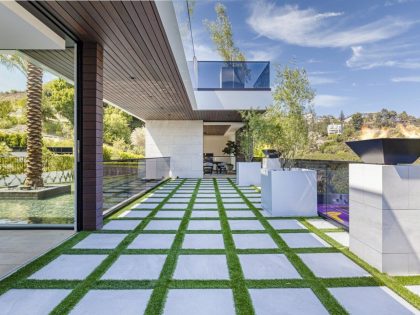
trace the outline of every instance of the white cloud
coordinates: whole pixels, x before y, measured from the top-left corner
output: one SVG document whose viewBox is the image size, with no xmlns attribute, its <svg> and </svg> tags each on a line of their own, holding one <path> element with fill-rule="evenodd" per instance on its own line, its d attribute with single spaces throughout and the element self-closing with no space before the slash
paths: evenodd
<svg viewBox="0 0 420 315">
<path fill-rule="evenodd" d="M 309 75 L 309 79 L 311 84 L 313 85 L 317 85 L 328 84 L 336 83 L 336 80 L 332 78 L 323 76 Z"/>
<path fill-rule="evenodd" d="M 342 105 L 348 101 L 349 99 L 348 97 L 335 95 L 325 94 L 320 94 L 316 96 L 314 100 L 314 105 L 317 107 L 334 107 Z"/>
<path fill-rule="evenodd" d="M 347 26 L 343 25 L 343 21 L 340 17 L 345 14 L 341 12 L 327 12 L 321 13 L 311 8 L 305 9 L 301 9 L 296 5 L 277 6 L 273 3 L 263 1 L 258 1 L 253 5 L 251 14 L 247 21 L 256 33 L 274 40 L 280 40 L 295 45 L 311 47 L 346 47 L 370 43 L 393 37 L 406 31 L 413 25 L 413 22 L 406 19 L 402 19 L 394 17 L 385 17 L 364 25 L 356 26 Z"/>
<path fill-rule="evenodd" d="M 396 67 L 410 69 L 420 69 L 420 46 L 414 44 L 418 41 L 415 40 L 411 41 L 406 41 L 409 43 L 391 42 L 384 45 L 352 46 L 352 56 L 346 61 L 346 65 L 351 68 L 366 69 L 370 69 L 378 67 Z"/>
<path fill-rule="evenodd" d="M 401 82 L 405 82 L 420 83 L 420 76 L 407 76 L 405 77 L 396 77 L 391 79 L 392 82 L 401 83 Z"/>
</svg>

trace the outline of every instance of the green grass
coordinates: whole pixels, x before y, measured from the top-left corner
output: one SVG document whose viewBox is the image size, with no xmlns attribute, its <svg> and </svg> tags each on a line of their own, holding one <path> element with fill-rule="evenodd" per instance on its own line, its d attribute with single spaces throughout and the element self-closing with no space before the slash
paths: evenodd
<svg viewBox="0 0 420 315">
<path fill-rule="evenodd" d="M 73 249 L 72 247 L 90 234 L 86 232 L 79 233 L 72 238 L 4 280 L 0 282 L 0 295 L 12 288 L 61 288 L 72 289 L 71 293 L 53 310 L 52 314 L 68 314 L 90 289 L 153 289 L 145 314 L 151 315 L 162 314 L 169 289 L 194 288 L 209 288 L 232 289 L 237 314 L 255 314 L 248 288 L 310 288 L 328 311 L 332 314 L 348 314 L 328 290 L 328 287 L 387 286 L 416 307 L 420 309 L 420 299 L 403 286 L 410 284 L 420 284 L 420 276 L 406 277 L 392 277 L 381 273 L 361 260 L 346 248 L 326 235 L 329 230 L 319 230 L 300 217 L 296 217 L 308 230 L 276 230 L 254 205 L 246 197 L 241 190 L 230 181 L 230 185 L 235 189 L 254 214 L 254 218 L 229 218 L 229 220 L 258 220 L 264 227 L 264 231 L 231 231 L 217 180 L 213 179 L 212 183 L 215 191 L 222 231 L 188 231 L 187 227 L 191 217 L 193 207 L 201 181 L 197 181 L 184 216 L 172 220 L 182 220 L 178 231 L 157 230 L 147 231 L 143 230 L 154 216 L 186 181 L 180 181 L 172 192 L 143 220 L 135 229 L 131 231 L 97 231 L 92 233 L 120 233 L 127 234 L 123 241 L 114 250 L 86 249 Z M 106 258 L 86 279 L 79 281 L 53 280 L 31 280 L 26 278 L 62 254 L 107 254 Z M 168 255 L 158 280 L 101 280 L 102 276 L 121 254 L 128 255 L 163 254 Z M 262 253 L 282 254 L 286 256 L 303 279 L 285 279 L 251 280 L 245 279 L 239 259 L 239 254 L 264 254 Z M 297 255 L 301 253 L 342 253 L 369 272 L 372 277 L 320 279 L 316 277 Z M 226 255 L 230 280 L 174 280 L 173 276 L 179 255 Z M 148 234 L 176 234 L 175 239 L 170 249 L 127 249 L 128 245 L 141 233 Z M 222 234 L 226 249 L 181 249 L 185 234 L 204 234 Z M 251 234 L 268 233 L 277 245 L 276 249 L 236 249 L 232 234 Z M 333 246 L 322 248 L 289 248 L 279 233 L 310 233 L 314 233 Z M 150 196 L 154 190 L 105 219 L 105 224 L 111 220 L 120 220 L 119 215 L 128 210 L 135 204 Z M 214 220 L 214 218 L 196 218 L 200 220 Z M 342 230 L 336 228 L 334 232 Z"/>
</svg>

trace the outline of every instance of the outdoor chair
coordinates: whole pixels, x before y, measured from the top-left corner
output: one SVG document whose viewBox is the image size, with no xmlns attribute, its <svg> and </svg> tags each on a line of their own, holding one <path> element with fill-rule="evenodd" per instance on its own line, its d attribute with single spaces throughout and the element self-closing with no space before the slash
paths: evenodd
<svg viewBox="0 0 420 315">
<path fill-rule="evenodd" d="M 204 174 L 212 174 L 213 172 L 213 163 L 209 162 L 204 162 L 203 165 L 203 170 Z"/>
</svg>

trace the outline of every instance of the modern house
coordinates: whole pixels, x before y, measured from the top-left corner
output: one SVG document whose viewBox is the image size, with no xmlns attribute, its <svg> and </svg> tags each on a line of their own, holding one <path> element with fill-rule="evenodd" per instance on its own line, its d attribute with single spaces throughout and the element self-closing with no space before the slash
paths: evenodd
<svg viewBox="0 0 420 315">
<path fill-rule="evenodd" d="M 172 1 L 0 1 L 0 54 L 11 54 L 27 66 L 27 130 L 42 138 L 41 97 L 43 71 L 63 79 L 74 87 L 74 145 L 62 169 L 44 167 L 41 152 L 38 165 L 21 157 L 1 156 L 0 192 L 8 196 L 21 190 L 22 179 L 35 170 L 45 175 L 39 186 L 23 187 L 25 198 L 0 199 L 0 216 L 7 211 L 14 221 L 0 217 L 0 314 L 202 314 L 419 314 L 420 306 L 420 205 L 420 173 L 418 165 L 395 165 L 415 162 L 420 153 L 420 139 L 375 139 L 353 142 L 353 148 L 366 164 L 336 161 L 296 160 L 296 168 L 280 169 L 277 152 L 268 152 L 264 170 L 257 162 L 256 177 L 261 180 L 261 190 L 254 184 L 238 184 L 226 177 L 207 178 L 204 173 L 210 159 L 216 165 L 235 164 L 235 157 L 222 154 L 227 142 L 236 140 L 237 133 L 243 126 L 239 110 L 263 109 L 272 102 L 269 61 L 202 61 L 186 57 L 177 14 Z M 104 161 L 104 107 L 106 102 L 145 122 L 145 158 Z M 43 191 L 42 181 L 55 186 L 55 176 L 62 176 L 67 193 L 47 200 L 26 200 L 28 191 Z M 29 152 L 42 150 L 41 139 L 35 139 L 38 145 L 27 146 Z M 329 132 L 342 133 L 341 125 L 333 125 Z M 315 213 L 336 220 L 331 222 L 315 217 Z M 317 11 L 307 9 L 304 16 Z M 188 7 L 189 1 L 178 2 Z"/>
<path fill-rule="evenodd" d="M 237 110 L 253 108 L 263 108 L 271 103 L 270 80 L 270 62 L 248 62 L 192 61 L 186 59 L 173 3 L 169 1 L 89 2 L 42 2 L 13 1 L 0 3 L 1 28 L 0 37 L 0 49 L 4 51 L 16 51 L 27 60 L 74 84 L 76 96 L 75 112 L 76 166 L 77 179 L 75 189 L 77 204 L 77 229 L 82 230 L 100 229 L 102 225 L 102 210 L 103 166 L 102 162 L 103 116 L 103 100 L 146 122 L 146 158 L 170 157 L 170 177 L 193 178 L 203 178 L 203 153 L 211 153 L 215 158 L 223 155 L 222 150 L 228 140 L 235 140 L 235 132 L 242 127 L 241 118 Z M 230 157 L 224 156 L 220 160 L 233 164 Z"/>
</svg>

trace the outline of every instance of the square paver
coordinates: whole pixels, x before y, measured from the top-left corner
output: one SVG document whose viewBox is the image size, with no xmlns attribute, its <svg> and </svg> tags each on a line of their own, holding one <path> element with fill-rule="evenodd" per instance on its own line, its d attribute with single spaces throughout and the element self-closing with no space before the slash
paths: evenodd
<svg viewBox="0 0 420 315">
<path fill-rule="evenodd" d="M 190 220 L 188 224 L 188 230 L 221 230 L 220 220 Z"/>
<path fill-rule="evenodd" d="M 247 204 L 243 203 L 224 203 L 224 208 L 228 210 L 231 209 L 249 209 L 249 206 Z"/>
<path fill-rule="evenodd" d="M 315 295 L 310 288 L 271 288 L 267 289 L 249 289 L 249 291 L 256 314 L 261 315 L 284 314 L 290 314 L 303 315 L 312 314 L 314 315 L 329 314 L 322 304 Z"/>
<path fill-rule="evenodd" d="M 392 291 L 385 287 L 342 287 L 340 288 L 330 288 L 328 289 L 341 305 L 346 309 L 349 314 L 368 315 L 373 314 L 390 315 L 399 314 L 397 315 L 419 314 L 419 311 L 412 306 L 407 302 Z"/>
<path fill-rule="evenodd" d="M 92 315 L 111 315 L 118 314 L 131 315 L 140 314 L 144 312 L 147 306 L 152 290 L 138 289 L 133 290 L 90 290 L 73 309 L 70 314 L 73 315 L 83 315 L 87 314 Z"/>
<path fill-rule="evenodd" d="M 227 198 L 240 198 L 241 196 L 239 194 L 235 193 L 221 193 L 221 195 L 222 199 Z"/>
<path fill-rule="evenodd" d="M 327 247 L 331 247 L 329 244 L 316 235 L 312 233 L 281 233 L 280 235 L 281 237 L 286 243 L 289 247 L 294 248 L 310 248 Z"/>
<path fill-rule="evenodd" d="M 279 254 L 240 254 L 239 257 L 243 272 L 246 279 L 300 279 L 301 277 L 286 257 L 285 255 Z"/>
<path fill-rule="evenodd" d="M 259 202 L 260 203 L 261 202 L 261 198 L 259 197 L 248 197 L 247 199 L 251 202 Z"/>
<path fill-rule="evenodd" d="M 264 230 L 264 228 L 261 223 L 257 220 L 229 220 L 230 229 L 233 230 Z"/>
<path fill-rule="evenodd" d="M 341 253 L 311 253 L 307 254 L 299 254 L 299 256 L 303 261 L 312 271 L 317 277 L 326 278 L 358 277 L 370 276 L 371 275 L 367 272 Z"/>
<path fill-rule="evenodd" d="M 338 227 L 331 223 L 325 220 L 321 219 L 308 219 L 306 221 L 315 227 L 319 229 L 337 229 Z"/>
<path fill-rule="evenodd" d="M 141 202 L 146 203 L 153 203 L 158 204 L 164 200 L 166 198 L 162 197 L 156 197 L 153 196 L 146 198 Z"/>
<path fill-rule="evenodd" d="M 152 211 L 144 210 L 129 210 L 131 211 L 126 211 L 119 215 L 119 218 L 144 218 L 148 216 Z"/>
<path fill-rule="evenodd" d="M 177 198 L 170 198 L 168 201 L 168 202 L 173 203 L 188 203 L 190 202 L 190 198 L 181 198 L 175 197 Z"/>
<path fill-rule="evenodd" d="M 333 239 L 340 244 L 346 247 L 349 247 L 349 233 L 347 232 L 327 232 L 329 233 L 324 233 Z"/>
<path fill-rule="evenodd" d="M 157 214 L 156 212 L 155 218 L 181 218 L 184 216 L 185 212 L 186 211 L 176 211 L 172 210 L 170 211 L 166 211 L 160 210 Z"/>
<path fill-rule="evenodd" d="M 128 247 L 128 249 L 167 249 L 171 248 L 171 246 L 175 238 L 175 234 L 139 234 Z"/>
<path fill-rule="evenodd" d="M 416 295 L 420 296 L 420 285 L 410 285 L 406 286 L 406 288 L 415 294 L 418 294 Z"/>
<path fill-rule="evenodd" d="M 225 255 L 179 255 L 177 264 L 173 278 L 176 279 L 195 279 L 208 280 L 229 279 L 229 275 L 228 270 L 227 263 Z"/>
<path fill-rule="evenodd" d="M 187 194 L 183 193 L 176 193 L 171 197 L 174 198 L 186 198 L 190 199 L 192 196 L 192 194 L 190 193 Z"/>
<path fill-rule="evenodd" d="M 268 219 L 268 221 L 273 228 L 278 230 L 287 229 L 296 229 L 300 230 L 302 229 L 306 229 L 306 227 L 298 221 L 293 219 Z"/>
<path fill-rule="evenodd" d="M 145 228 L 145 230 L 178 230 L 179 226 L 180 226 L 181 220 L 151 220 L 147 225 Z"/>
<path fill-rule="evenodd" d="M 245 201 L 241 198 L 222 198 L 223 200 L 224 205 L 226 203 L 241 203 Z"/>
<path fill-rule="evenodd" d="M 103 260 L 108 256 L 106 255 L 61 255 L 38 271 L 29 277 L 29 279 L 48 280 L 84 280 L 96 267 L 100 265 Z"/>
<path fill-rule="evenodd" d="M 227 217 L 230 218 L 238 218 L 242 217 L 242 218 L 246 217 L 250 217 L 255 218 L 255 216 L 253 212 L 251 211 L 244 210 L 246 211 L 229 210 L 231 211 L 226 211 Z"/>
<path fill-rule="evenodd" d="M 232 234 L 236 248 L 239 249 L 277 249 L 278 247 L 271 237 L 267 234 Z"/>
<path fill-rule="evenodd" d="M 194 218 L 219 218 L 219 212 L 217 211 L 212 210 L 208 211 L 202 210 L 204 211 L 193 211 L 191 217 Z"/>
<path fill-rule="evenodd" d="M 169 291 L 163 314 L 166 315 L 192 314 L 197 315 L 235 315 L 235 309 L 232 291 L 229 289 L 171 289 Z"/>
<path fill-rule="evenodd" d="M 166 209 L 178 209 L 182 210 L 187 208 L 188 206 L 188 204 L 187 203 L 183 203 L 169 204 L 167 203 L 163 205 L 161 209 L 165 210 Z"/>
<path fill-rule="evenodd" d="M 160 203 L 140 203 L 133 206 L 132 209 L 147 210 L 153 210 L 160 205 L 158 204 Z"/>
<path fill-rule="evenodd" d="M 114 263 L 106 272 L 101 279 L 104 280 L 147 280 L 158 279 L 165 261 L 166 259 L 166 255 L 121 255 Z"/>
<path fill-rule="evenodd" d="M 199 197 L 201 198 L 196 198 L 195 202 L 198 203 L 211 203 L 215 204 L 217 203 L 217 199 L 215 198 L 205 198 Z"/>
<path fill-rule="evenodd" d="M 41 315 L 48 314 L 72 291 L 65 289 L 11 289 L 0 296 L 0 313 L 6 315 L 24 315 L 28 314 L 35 315 Z"/>
<path fill-rule="evenodd" d="M 216 195 L 213 193 L 207 193 L 199 192 L 197 195 L 198 198 L 216 198 Z"/>
<path fill-rule="evenodd" d="M 79 249 L 113 249 L 117 247 L 120 243 L 128 234 L 112 234 L 98 233 L 94 233 L 89 235 L 81 241 L 72 248 Z"/>
<path fill-rule="evenodd" d="M 195 203 L 193 207 L 193 209 L 212 209 L 216 210 L 218 209 L 218 205 L 215 203 Z"/>
<path fill-rule="evenodd" d="M 112 220 L 103 226 L 103 230 L 134 230 L 141 222 L 141 220 Z"/>
<path fill-rule="evenodd" d="M 186 234 L 183 243 L 182 248 L 187 249 L 224 249 L 224 245 L 223 236 L 220 234 Z"/>
</svg>

